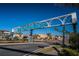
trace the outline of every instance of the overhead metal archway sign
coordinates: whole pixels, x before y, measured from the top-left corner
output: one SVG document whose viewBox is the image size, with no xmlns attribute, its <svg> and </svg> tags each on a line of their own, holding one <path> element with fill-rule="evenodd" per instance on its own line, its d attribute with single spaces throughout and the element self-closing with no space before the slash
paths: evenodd
<svg viewBox="0 0 79 59">
<path fill-rule="evenodd" d="M 48 28 L 56 26 L 59 26 L 72 24 L 77 22 L 77 17 L 76 12 L 75 12 L 68 14 L 56 17 L 44 20 L 35 22 L 21 26 L 18 26 L 12 29 L 12 32 L 16 33 L 20 33 L 25 31 L 32 30 L 40 29 L 44 28 Z M 52 24 L 52 20 L 53 21 L 56 20 L 60 22 L 58 25 L 58 23 L 54 24 Z M 66 18 L 71 17 L 71 22 L 67 22 L 65 21 L 69 19 Z M 63 18 L 63 19 L 62 20 L 62 18 Z"/>
</svg>

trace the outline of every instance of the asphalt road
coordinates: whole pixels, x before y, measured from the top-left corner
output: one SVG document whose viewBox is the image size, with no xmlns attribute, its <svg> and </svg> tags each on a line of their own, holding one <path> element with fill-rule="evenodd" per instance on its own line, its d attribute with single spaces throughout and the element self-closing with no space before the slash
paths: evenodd
<svg viewBox="0 0 79 59">
<path fill-rule="evenodd" d="M 37 46 L 44 46 L 45 47 L 49 45 L 46 43 L 42 43 L 36 42 L 38 43 L 14 43 L 4 44 L 0 44 L 0 56 L 19 56 L 30 55 L 35 55 L 33 54 L 28 53 L 36 50 L 40 48 Z"/>
</svg>

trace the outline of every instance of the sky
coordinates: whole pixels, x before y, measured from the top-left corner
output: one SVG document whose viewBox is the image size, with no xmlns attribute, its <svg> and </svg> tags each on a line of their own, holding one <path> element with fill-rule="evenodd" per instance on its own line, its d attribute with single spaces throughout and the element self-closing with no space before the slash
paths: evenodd
<svg viewBox="0 0 79 59">
<path fill-rule="evenodd" d="M 77 19 L 79 19 L 79 15 L 78 17 L 79 13 L 79 8 L 74 6 L 65 6 L 62 4 L 57 4 L 59 5 L 55 4 L 44 4 L 46 3 L 42 4 L 38 3 L 39 4 L 27 4 L 29 3 L 22 4 L 18 4 L 20 3 L 16 4 L 10 3 L 12 4 L 8 3 L 10 4 L 6 3 L 8 4 L 0 4 L 0 30 L 6 30 L 11 31 L 12 29 L 13 28 L 19 26 L 20 26 L 34 22 L 43 20 L 51 18 L 58 16 L 59 16 L 70 13 L 75 12 L 77 13 Z M 77 25 L 77 32 L 79 28 L 79 25 Z M 66 28 L 70 30 L 68 31 L 73 31 L 69 29 L 71 28 L 70 27 Z M 52 32 L 54 32 L 54 29 L 49 30 Z M 42 31 L 41 29 L 39 33 Z M 43 30 L 44 31 L 47 29 Z M 60 27 L 59 29 L 61 29 Z"/>
</svg>

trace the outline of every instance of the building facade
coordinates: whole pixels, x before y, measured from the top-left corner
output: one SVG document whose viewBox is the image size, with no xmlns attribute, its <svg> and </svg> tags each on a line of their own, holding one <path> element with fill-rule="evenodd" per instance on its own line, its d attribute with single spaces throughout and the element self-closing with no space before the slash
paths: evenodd
<svg viewBox="0 0 79 59">
<path fill-rule="evenodd" d="M 0 40 L 6 40 L 6 38 L 12 33 L 6 30 L 0 30 Z"/>
</svg>

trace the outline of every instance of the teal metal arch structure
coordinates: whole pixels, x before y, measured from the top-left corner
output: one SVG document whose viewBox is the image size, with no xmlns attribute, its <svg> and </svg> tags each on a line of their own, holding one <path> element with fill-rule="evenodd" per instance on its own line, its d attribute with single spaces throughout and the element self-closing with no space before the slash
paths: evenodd
<svg viewBox="0 0 79 59">
<path fill-rule="evenodd" d="M 49 28 L 53 27 L 62 26 L 64 31 L 65 31 L 65 24 L 66 25 L 72 25 L 70 24 L 74 25 L 75 29 L 76 27 L 77 20 L 77 16 L 76 12 L 74 12 L 72 13 L 66 14 L 61 16 L 55 17 L 48 19 L 40 21 L 35 22 L 21 26 L 18 26 L 12 29 L 12 32 L 17 33 L 21 33 L 25 31 L 30 31 L 30 37 L 32 37 L 32 31 L 35 30 L 40 29 Z M 63 45 L 64 47 L 64 44 L 65 32 L 63 32 L 63 43 L 62 41 Z M 55 21 L 55 20 L 61 22 L 59 23 L 54 24 L 54 22 L 52 24 L 52 21 Z M 68 17 L 72 18 L 71 19 L 71 21 L 69 22 L 67 21 L 66 23 L 66 20 L 69 20 Z"/>
<path fill-rule="evenodd" d="M 77 22 L 77 17 L 76 12 L 74 12 L 69 14 L 68 14 L 56 17 L 44 20 L 35 22 L 21 26 L 18 26 L 12 29 L 12 32 L 19 33 L 23 32 L 24 31 L 33 30 L 40 29 L 53 27 L 58 26 L 66 25 L 73 24 Z M 60 24 L 52 24 L 52 20 L 53 21 L 56 20 L 60 22 Z M 66 18 L 71 17 L 72 18 L 71 22 L 64 22 L 69 19 Z M 62 17 L 63 19 L 64 20 L 61 19 Z"/>
</svg>

